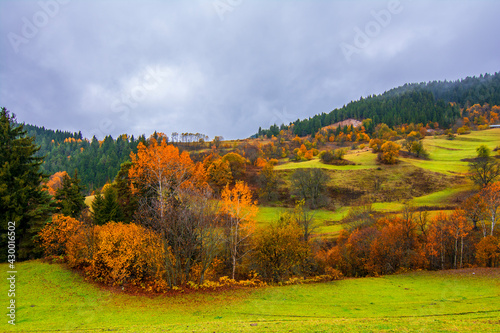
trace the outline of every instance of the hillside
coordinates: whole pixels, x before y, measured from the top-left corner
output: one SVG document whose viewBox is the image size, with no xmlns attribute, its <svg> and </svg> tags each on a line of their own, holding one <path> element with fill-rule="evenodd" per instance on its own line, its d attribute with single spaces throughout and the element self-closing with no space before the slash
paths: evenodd
<svg viewBox="0 0 500 333">
<path fill-rule="evenodd" d="M 371 136 L 377 124 L 384 123 L 391 127 L 407 123 L 437 124 L 441 129 L 451 128 L 461 116 L 461 108 L 468 105 L 478 103 L 500 104 L 500 74 L 496 74 L 469 78 L 452 82 L 443 81 L 404 85 L 390 90 L 383 94 L 360 99 L 341 108 L 306 119 L 297 121 L 289 125 L 273 126 L 268 130 L 259 130 L 258 136 L 277 136 L 281 129 L 290 130 L 294 135 L 303 136 L 314 134 L 321 130 L 331 131 L 337 129 L 336 134 L 341 129 L 351 125 L 358 126 L 363 119 L 369 118 L 373 121 L 366 125 L 366 132 Z M 99 141 L 95 138 L 83 138 L 81 132 L 72 133 L 25 124 L 29 136 L 34 136 L 36 144 L 41 146 L 37 156 L 45 156 L 42 168 L 45 173 L 50 174 L 61 171 L 65 171 L 72 175 L 76 169 L 88 194 L 114 179 L 120 168 L 121 163 L 129 160 L 130 152 L 136 152 L 137 143 L 147 141 L 144 135 L 138 138 L 124 134 L 116 138 L 108 136 Z M 192 157 L 214 145 L 220 145 L 215 139 L 211 144 L 199 144 L 186 133 L 181 134 L 173 133 L 170 140 L 183 150 L 190 150 Z"/>
<path fill-rule="evenodd" d="M 441 128 L 450 128 L 460 116 L 460 109 L 475 104 L 483 104 L 496 105 L 500 104 L 500 72 L 492 75 L 487 74 L 476 77 L 469 77 L 455 81 L 438 81 L 408 84 L 392 89 L 380 95 L 368 96 L 357 101 L 353 101 L 339 109 L 335 109 L 328 113 L 322 113 L 302 120 L 298 120 L 292 123 L 272 126 L 268 129 L 259 129 L 257 136 L 276 136 L 280 130 L 286 130 L 293 126 L 293 133 L 302 136 L 315 134 L 323 127 L 351 118 L 359 120 L 370 118 L 373 122 L 373 127 L 367 129 L 369 133 L 378 123 L 384 123 L 391 127 L 407 123 L 438 123 Z"/>
</svg>

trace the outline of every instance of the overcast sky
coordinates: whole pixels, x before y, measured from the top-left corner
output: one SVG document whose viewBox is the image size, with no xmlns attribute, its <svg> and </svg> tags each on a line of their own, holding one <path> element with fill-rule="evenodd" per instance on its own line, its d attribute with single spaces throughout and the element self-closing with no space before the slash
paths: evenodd
<svg viewBox="0 0 500 333">
<path fill-rule="evenodd" d="M 267 128 L 274 123 L 280 124 L 330 111 L 363 96 L 380 93 L 405 83 L 438 80 L 454 80 L 483 73 L 494 73 L 500 70 L 500 29 L 498 24 L 499 0 L 460 1 L 339 1 L 313 0 L 275 1 L 271 0 L 135 1 L 42 0 L 38 1 L 0 0 L 0 104 L 16 114 L 19 121 L 61 130 L 80 131 L 87 137 L 123 134 L 148 135 L 154 131 L 203 133 L 211 137 L 221 134 L 225 139 L 245 138 L 255 133 L 259 127 Z"/>
</svg>

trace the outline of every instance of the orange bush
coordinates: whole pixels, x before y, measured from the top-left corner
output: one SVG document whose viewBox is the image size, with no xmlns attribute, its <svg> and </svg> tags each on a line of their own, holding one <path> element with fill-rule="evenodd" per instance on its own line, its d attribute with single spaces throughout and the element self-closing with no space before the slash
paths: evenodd
<svg viewBox="0 0 500 333">
<path fill-rule="evenodd" d="M 74 235 L 78 233 L 83 226 L 83 223 L 71 217 L 60 215 L 54 215 L 51 222 L 46 224 L 39 234 L 40 240 L 45 256 L 58 256 L 66 254 L 66 248 L 68 244 L 68 240 Z"/>
<path fill-rule="evenodd" d="M 135 284 L 148 280 L 157 279 L 161 279 L 161 275 L 163 270 L 164 254 L 163 244 L 159 236 L 152 232 L 142 227 L 135 224 L 127 224 L 110 222 L 104 225 L 95 227 L 97 235 L 96 248 L 89 272 L 92 277 L 103 282 L 115 285 L 119 285 L 129 282 Z"/>
</svg>

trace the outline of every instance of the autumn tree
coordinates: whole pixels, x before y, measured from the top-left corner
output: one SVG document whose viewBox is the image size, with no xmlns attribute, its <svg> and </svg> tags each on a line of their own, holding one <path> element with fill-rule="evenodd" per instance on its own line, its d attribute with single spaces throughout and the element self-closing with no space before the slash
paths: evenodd
<svg viewBox="0 0 500 333">
<path fill-rule="evenodd" d="M 209 177 L 210 183 L 214 189 L 218 191 L 222 190 L 226 185 L 232 183 L 233 177 L 230 166 L 229 162 L 219 158 L 212 161 L 209 165 L 207 169 L 207 173 Z"/>
<path fill-rule="evenodd" d="M 319 168 L 315 168 L 311 169 L 297 169 L 290 178 L 292 189 L 299 198 L 305 200 L 314 209 L 318 207 L 321 203 L 321 199 L 323 194 L 326 189 L 326 186 L 330 178 L 326 172 Z"/>
<path fill-rule="evenodd" d="M 440 269 L 451 268 L 450 261 L 450 255 L 453 259 L 453 254 L 450 248 L 454 248 L 454 240 L 447 229 L 448 217 L 445 213 L 441 212 L 432 218 L 428 229 L 428 233 L 426 245 L 426 251 L 429 263 L 431 269 Z"/>
<path fill-rule="evenodd" d="M 53 210 L 50 204 L 50 195 L 42 188 L 42 181 L 45 176 L 40 169 L 44 158 L 35 156 L 40 147 L 34 144 L 35 138 L 27 136 L 23 125 L 17 124 L 15 116 L 5 109 L 1 107 L 0 112 L 0 248 L 4 249 L 0 255 L 0 261 L 26 259 L 38 256 L 37 248 L 35 242 L 39 231 L 45 224 Z M 7 256 L 8 241 L 15 243 L 17 257 Z M 8 239 L 8 226 L 15 226 L 15 237 Z"/>
<path fill-rule="evenodd" d="M 296 224 L 298 225 L 302 232 L 302 238 L 304 242 L 308 243 L 316 230 L 318 228 L 318 224 L 315 222 L 314 215 L 306 206 L 304 198 L 296 202 L 292 217 Z"/>
<path fill-rule="evenodd" d="M 207 182 L 207 176 L 201 163 L 194 164 L 187 152 L 179 153 L 178 148 L 168 144 L 163 137 L 159 143 L 152 137 L 147 147 L 141 142 L 138 146 L 138 154 L 131 154 L 132 166 L 128 172 L 135 192 L 139 197 L 139 207 L 136 217 L 138 222 L 154 230 L 160 234 L 165 252 L 165 272 L 168 285 L 173 286 L 187 282 L 191 278 L 194 267 L 200 264 L 207 269 L 206 261 L 214 260 L 214 252 L 209 253 L 205 251 L 215 251 L 213 247 L 204 242 L 217 243 L 217 238 L 209 238 L 207 234 L 216 234 L 211 232 L 216 226 L 215 209 L 211 209 L 211 192 Z"/>
<path fill-rule="evenodd" d="M 500 182 L 496 182 L 485 187 L 481 190 L 480 195 L 482 197 L 485 207 L 485 211 L 488 219 L 490 223 L 490 235 L 494 237 L 494 230 L 499 218 L 500 214 Z"/>
<path fill-rule="evenodd" d="M 453 264 L 454 268 L 462 268 L 463 262 L 464 243 L 464 239 L 469 233 L 472 229 L 472 225 L 468 223 L 464 212 L 460 210 L 455 210 L 452 214 L 448 220 L 447 229 L 453 238 L 455 246 L 454 247 L 454 262 Z M 458 247 L 458 243 L 460 239 L 460 265 L 458 265 L 457 258 L 459 252 Z"/>
<path fill-rule="evenodd" d="M 387 164 L 395 164 L 398 162 L 399 152 L 401 148 L 401 146 L 400 145 L 396 143 L 391 141 L 386 141 L 381 147 L 381 151 L 379 154 L 379 159 L 382 163 Z"/>
<path fill-rule="evenodd" d="M 220 212 L 227 217 L 226 227 L 227 231 L 227 240 L 231 259 L 232 273 L 232 278 L 234 279 L 237 267 L 240 261 L 249 251 L 249 241 L 255 227 L 255 223 L 254 218 L 258 210 L 256 204 L 252 199 L 252 194 L 246 183 L 238 181 L 232 189 L 228 184 L 221 194 L 221 203 Z"/>
<path fill-rule="evenodd" d="M 381 148 L 384 143 L 384 141 L 380 139 L 376 138 L 370 140 L 369 145 L 370 149 L 372 149 L 372 152 L 375 153 L 381 152 Z"/>
<path fill-rule="evenodd" d="M 49 221 L 39 233 L 40 243 L 46 256 L 58 256 L 65 255 L 67 251 L 67 248 L 70 238 L 77 233 L 83 226 L 82 222 L 74 218 L 60 214 L 56 214 L 52 216 L 50 223 Z"/>
<path fill-rule="evenodd" d="M 48 193 L 52 196 L 55 196 L 57 190 L 61 189 L 63 185 L 63 181 L 65 176 L 69 176 L 66 171 L 59 171 L 61 172 L 57 172 L 50 176 L 48 180 L 45 185 L 47 186 Z"/>
<path fill-rule="evenodd" d="M 309 249 L 306 242 L 303 239 L 303 233 L 300 227 L 295 220 L 290 214 L 284 214 L 279 219 L 277 223 L 270 224 L 260 230 L 254 238 L 255 246 L 255 251 L 253 255 L 256 264 L 262 276 L 275 282 L 278 282 L 289 276 L 296 274 L 301 274 L 301 266 L 304 261 L 309 255 Z"/>
<path fill-rule="evenodd" d="M 238 154 L 233 152 L 225 154 L 222 158 L 222 161 L 228 163 L 231 173 L 232 176 L 235 181 L 237 180 L 241 180 L 244 175 L 245 175 L 246 169 L 246 164 L 247 162 L 245 158 Z"/>
<path fill-rule="evenodd" d="M 257 183 L 259 186 L 259 197 L 266 201 L 273 201 L 277 199 L 278 195 L 278 191 L 281 180 L 277 172 L 272 164 L 267 162 L 262 168 L 259 172 L 257 178 Z"/>
<path fill-rule="evenodd" d="M 469 178 L 476 184 L 481 187 L 484 187 L 494 182 L 500 175 L 500 165 L 491 155 L 491 150 L 484 145 L 480 145 L 476 150 L 477 156 L 473 161 L 469 163 Z"/>
<path fill-rule="evenodd" d="M 486 208 L 485 203 L 481 195 L 477 194 L 471 196 L 465 200 L 461 207 L 465 215 L 464 215 L 470 223 L 472 223 L 474 231 L 478 229 L 478 224 L 482 226 L 483 237 L 487 237 L 488 229 L 486 223 Z"/>
<path fill-rule="evenodd" d="M 476 259 L 479 265 L 487 267 L 500 267 L 500 242 L 497 237 L 491 236 L 486 236 L 477 244 L 476 249 Z"/>
</svg>

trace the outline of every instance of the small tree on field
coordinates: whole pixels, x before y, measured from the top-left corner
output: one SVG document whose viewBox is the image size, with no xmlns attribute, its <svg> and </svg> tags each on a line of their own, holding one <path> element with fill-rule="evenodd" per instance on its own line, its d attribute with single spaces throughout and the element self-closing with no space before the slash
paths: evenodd
<svg viewBox="0 0 500 333">
<path fill-rule="evenodd" d="M 310 204 L 311 208 L 315 209 L 321 204 L 320 200 L 326 188 L 326 186 L 330 178 L 324 170 L 317 168 L 311 169 L 298 169 L 291 175 L 292 190 L 302 199 L 303 199 Z"/>
<path fill-rule="evenodd" d="M 387 164 L 395 164 L 398 162 L 399 152 L 401 148 L 401 146 L 400 145 L 396 143 L 391 141 L 386 141 L 381 147 L 381 151 L 379 154 L 379 159 L 382 163 Z"/>
<path fill-rule="evenodd" d="M 484 145 L 480 145 L 476 150 L 477 156 L 469 165 L 469 176 L 472 181 L 480 187 L 484 187 L 492 183 L 499 177 L 500 173 L 500 164 L 496 162 L 495 158 L 491 157 L 491 152 L 489 148 Z"/>
</svg>

